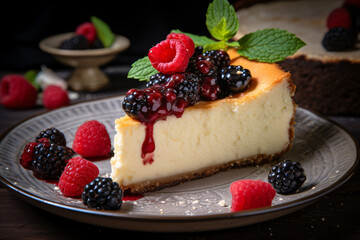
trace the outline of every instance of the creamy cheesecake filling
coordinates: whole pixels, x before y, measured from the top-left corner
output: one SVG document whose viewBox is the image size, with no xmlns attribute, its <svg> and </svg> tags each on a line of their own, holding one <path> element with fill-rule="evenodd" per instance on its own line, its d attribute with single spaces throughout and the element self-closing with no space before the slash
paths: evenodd
<svg viewBox="0 0 360 240">
<path fill-rule="evenodd" d="M 152 156 L 154 160 L 151 164 L 144 165 L 140 150 L 145 137 L 145 125 L 133 123 L 130 127 L 124 127 L 120 124 L 116 124 L 116 133 L 114 142 L 115 155 L 111 160 L 112 169 L 111 178 L 122 186 L 145 182 L 149 180 L 166 178 L 176 175 L 184 174 L 205 168 L 227 163 L 238 159 L 247 158 L 261 154 L 271 155 L 281 152 L 290 144 L 289 127 L 294 114 L 294 105 L 292 99 L 293 89 L 289 75 L 280 81 L 276 81 L 264 89 L 262 94 L 252 94 L 251 90 L 247 93 L 246 102 L 241 101 L 244 96 L 219 100 L 210 107 L 204 107 L 201 102 L 185 111 L 181 118 L 170 116 L 164 121 L 159 121 L 154 124 L 153 135 L 156 146 Z"/>
</svg>

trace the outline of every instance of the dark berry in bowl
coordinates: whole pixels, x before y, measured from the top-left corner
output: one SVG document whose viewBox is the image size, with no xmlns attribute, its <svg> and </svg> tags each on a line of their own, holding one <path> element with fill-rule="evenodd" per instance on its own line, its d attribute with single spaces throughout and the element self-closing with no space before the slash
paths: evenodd
<svg viewBox="0 0 360 240">
<path fill-rule="evenodd" d="M 250 72 L 248 69 L 244 69 L 242 66 L 236 65 L 228 65 L 230 66 L 223 67 L 220 71 L 220 80 L 233 92 L 240 92 L 245 90 L 248 88 L 252 81 L 252 77 Z"/>
<path fill-rule="evenodd" d="M 89 43 L 86 37 L 82 35 L 76 35 L 67 40 L 62 41 L 59 47 L 60 49 L 69 50 L 81 50 L 88 49 L 89 47 Z"/>
<path fill-rule="evenodd" d="M 279 163 L 274 166 L 271 170 L 268 176 L 268 182 L 273 186 L 277 193 L 282 194 L 293 194 L 302 186 L 306 179 L 306 174 L 305 176 L 304 170 L 299 162 L 288 160 Z"/>
</svg>

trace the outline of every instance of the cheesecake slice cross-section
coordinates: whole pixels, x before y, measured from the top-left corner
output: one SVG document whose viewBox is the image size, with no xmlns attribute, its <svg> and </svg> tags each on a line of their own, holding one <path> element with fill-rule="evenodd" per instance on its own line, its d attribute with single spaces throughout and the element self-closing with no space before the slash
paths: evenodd
<svg viewBox="0 0 360 240">
<path fill-rule="evenodd" d="M 136 193 L 152 191 L 193 179 L 208 176 L 232 167 L 247 166 L 269 162 L 289 150 L 294 136 L 294 119 L 296 106 L 292 99 L 296 88 L 292 83 L 290 73 L 283 71 L 278 65 L 274 64 L 251 61 L 239 56 L 235 51 L 229 51 L 232 65 L 240 65 L 250 70 L 253 79 L 251 84 L 246 91 L 215 101 L 201 101 L 193 106 L 186 108 L 181 117 L 170 116 L 165 120 L 159 120 L 153 126 L 152 133 L 155 149 L 151 156 L 151 162 L 147 162 L 142 155 L 142 145 L 146 136 L 146 126 L 139 121 L 126 116 L 115 120 L 116 135 L 114 141 L 114 155 L 111 160 L 112 171 L 111 176 L 125 191 Z"/>
</svg>

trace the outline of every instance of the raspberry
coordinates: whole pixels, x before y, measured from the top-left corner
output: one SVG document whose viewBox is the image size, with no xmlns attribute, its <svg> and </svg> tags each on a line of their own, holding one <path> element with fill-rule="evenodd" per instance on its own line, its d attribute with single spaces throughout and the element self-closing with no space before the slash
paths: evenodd
<svg viewBox="0 0 360 240">
<path fill-rule="evenodd" d="M 51 143 L 54 143 L 58 145 L 65 146 L 66 146 L 66 140 L 64 135 L 62 132 L 55 128 L 49 128 L 45 130 L 40 132 L 38 136 L 37 135 L 36 140 L 43 138 L 45 138 L 49 139 Z"/>
<path fill-rule="evenodd" d="M 89 43 L 87 39 L 84 35 L 76 35 L 72 37 L 61 42 L 59 47 L 60 49 L 69 50 L 81 50 L 88 49 L 89 47 Z"/>
<path fill-rule="evenodd" d="M 54 109 L 65 106 L 69 105 L 70 102 L 67 91 L 66 91 L 60 87 L 55 85 L 50 85 L 46 87 L 43 93 L 43 105 L 48 109 Z"/>
<path fill-rule="evenodd" d="M 351 27 L 352 23 L 351 21 L 351 17 L 349 12 L 345 7 L 341 7 L 333 10 L 329 15 L 327 19 L 327 28 L 330 29 L 336 27 L 352 28 Z"/>
<path fill-rule="evenodd" d="M 77 157 L 70 159 L 60 177 L 58 185 L 59 188 L 64 195 L 71 197 L 81 196 L 81 195 L 86 184 L 87 184 L 94 180 L 99 174 L 99 170 L 97 166 L 91 162 L 84 159 L 80 157 Z"/>
<path fill-rule="evenodd" d="M 90 22 L 86 22 L 84 23 L 83 23 L 76 28 L 75 33 L 77 35 L 81 35 L 85 36 L 91 46 L 93 44 L 97 36 L 96 29 L 94 25 Z"/>
<path fill-rule="evenodd" d="M 188 52 L 184 44 L 180 41 L 172 39 L 168 39 L 159 43 L 149 50 L 148 56 L 151 63 L 154 68 L 160 72 L 164 74 L 168 74 L 169 75 L 175 73 L 180 73 L 185 71 L 187 67 L 189 60 Z"/>
<path fill-rule="evenodd" d="M 268 183 L 260 180 L 256 180 L 244 179 L 246 180 L 241 180 L 234 182 L 230 185 L 230 191 L 232 195 L 232 201 L 231 210 L 232 212 L 251 209 L 271 206 L 273 198 L 274 198 L 276 193 L 273 187 Z"/>
<path fill-rule="evenodd" d="M 111 145 L 110 138 L 105 126 L 101 123 L 95 120 L 91 120 L 86 122 L 79 126 L 75 134 L 75 137 L 73 143 L 73 150 L 83 157 L 96 157 L 109 156 L 111 149 Z"/>
<path fill-rule="evenodd" d="M 167 35 L 166 39 L 173 39 L 181 41 L 185 46 L 187 50 L 189 59 L 194 53 L 195 51 L 195 45 L 192 39 L 188 36 L 184 34 L 180 33 L 171 33 Z"/>
<path fill-rule="evenodd" d="M 9 74 L 11 75 L 6 75 L 2 78 L 0 86 L 0 102 L 4 107 L 17 109 L 22 108 L 30 108 L 35 106 L 37 98 L 37 91 L 23 76 L 14 74 Z"/>
</svg>

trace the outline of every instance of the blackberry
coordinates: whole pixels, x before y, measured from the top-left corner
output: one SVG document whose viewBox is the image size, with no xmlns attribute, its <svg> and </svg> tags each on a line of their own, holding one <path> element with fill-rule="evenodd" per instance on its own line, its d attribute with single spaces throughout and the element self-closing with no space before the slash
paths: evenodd
<svg viewBox="0 0 360 240">
<path fill-rule="evenodd" d="M 197 48 L 196 46 L 193 56 L 201 55 L 203 52 L 203 47 L 202 46 L 198 46 Z"/>
<path fill-rule="evenodd" d="M 122 103 L 122 107 L 126 114 L 133 118 L 139 118 L 139 113 L 142 107 L 146 105 L 147 101 L 146 99 L 146 95 L 142 90 L 134 89 L 130 89 L 127 93 Z"/>
<path fill-rule="evenodd" d="M 213 101 L 220 98 L 221 90 L 220 86 L 216 77 L 212 76 L 204 76 L 202 77 L 201 88 L 201 99 L 208 101 Z"/>
<path fill-rule="evenodd" d="M 229 65 L 230 63 L 230 58 L 228 54 L 224 51 L 220 50 L 210 50 L 212 51 L 207 51 L 202 54 L 203 56 L 207 57 L 211 57 L 214 64 L 218 69 L 220 69 L 224 67 Z"/>
<path fill-rule="evenodd" d="M 61 42 L 60 46 L 59 47 L 60 49 L 71 50 L 81 50 L 88 49 L 89 47 L 89 43 L 87 39 L 84 35 L 75 35 L 75 36 L 65 40 Z"/>
<path fill-rule="evenodd" d="M 246 69 L 243 69 L 243 67 L 238 65 L 228 65 L 230 66 L 223 67 L 220 71 L 220 79 L 224 84 L 226 86 L 233 92 L 238 92 L 246 90 L 252 81 L 252 79 L 250 71 Z"/>
<path fill-rule="evenodd" d="M 282 194 L 290 194 L 294 193 L 302 186 L 306 179 L 306 174 L 305 176 L 304 170 L 299 162 L 288 160 L 286 160 L 280 163 L 279 163 L 272 168 L 268 176 L 268 182 L 273 186 L 277 193 Z"/>
<path fill-rule="evenodd" d="M 90 208 L 94 208 L 98 210 L 116 210 L 120 208 L 122 204 L 122 200 L 123 194 L 122 190 L 116 182 L 113 182 L 111 178 L 98 177 L 84 187 L 84 190 L 81 196 L 83 203 Z"/>
<path fill-rule="evenodd" d="M 104 46 L 100 39 L 98 38 L 96 38 L 92 44 L 91 47 L 93 49 L 100 49 L 104 48 Z"/>
<path fill-rule="evenodd" d="M 37 137 L 36 136 L 36 140 L 38 140 L 41 138 L 45 138 L 50 139 L 48 140 L 52 143 L 58 144 L 56 145 L 66 146 L 66 140 L 64 135 L 62 132 L 55 128 L 48 128 L 48 129 L 41 131 Z"/>
<path fill-rule="evenodd" d="M 199 79 L 197 75 L 192 73 L 186 73 L 182 74 L 183 75 L 183 79 L 179 84 L 175 85 L 174 90 L 176 91 L 178 99 L 179 98 L 183 98 L 184 100 L 188 102 L 188 105 L 193 105 L 199 101 L 200 95 L 199 96 L 200 88 Z"/>
<path fill-rule="evenodd" d="M 168 78 L 168 76 L 164 74 L 160 73 L 157 73 L 153 75 L 150 78 L 149 82 L 147 82 L 146 87 L 147 88 L 148 88 L 156 84 L 161 84 L 166 82 Z"/>
<path fill-rule="evenodd" d="M 331 28 L 324 36 L 322 43 L 323 47 L 327 50 L 330 51 L 341 51 L 353 48 L 355 45 L 356 40 L 357 36 L 356 31 L 353 29 L 346 28 L 340 27 L 334 27 L 336 28 Z"/>
<path fill-rule="evenodd" d="M 74 154 L 72 150 L 64 146 L 62 146 L 52 143 L 43 142 L 34 147 L 34 158 L 32 162 L 32 168 L 34 175 L 40 179 L 59 179 L 61 174 L 63 171 L 68 161 Z"/>
</svg>

